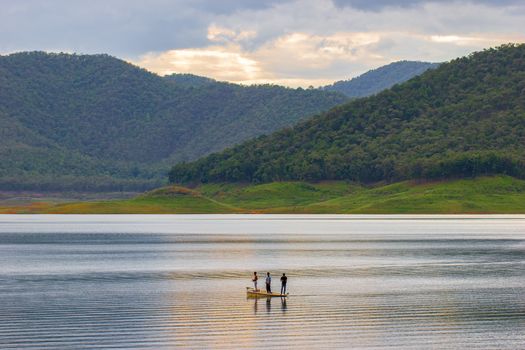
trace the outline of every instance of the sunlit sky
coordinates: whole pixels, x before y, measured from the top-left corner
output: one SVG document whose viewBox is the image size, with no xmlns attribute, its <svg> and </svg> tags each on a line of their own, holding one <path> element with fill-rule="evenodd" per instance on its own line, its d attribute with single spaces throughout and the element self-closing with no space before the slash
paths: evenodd
<svg viewBox="0 0 525 350">
<path fill-rule="evenodd" d="M 525 0 L 439 1 L 413 0 L 303 0 L 299 1 L 229 0 L 88 0 L 0 0 L 0 55 L 21 51 L 38 50 L 57 52 L 106 53 L 126 60 L 161 75 L 175 73 L 191 73 L 238 83 L 272 83 L 290 86 L 317 86 L 356 76 L 370 69 L 399 60 L 444 61 L 482 49 L 510 42 L 525 42 Z"/>
</svg>

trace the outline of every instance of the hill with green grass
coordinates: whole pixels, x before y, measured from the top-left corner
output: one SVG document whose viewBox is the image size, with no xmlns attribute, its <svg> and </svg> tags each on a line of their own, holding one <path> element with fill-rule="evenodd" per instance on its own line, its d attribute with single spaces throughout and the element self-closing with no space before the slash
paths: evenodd
<svg viewBox="0 0 525 350">
<path fill-rule="evenodd" d="M 506 176 L 472 178 L 442 181 L 407 181 L 391 184 L 378 184 L 371 186 L 342 181 L 329 181 L 313 183 L 303 182 L 277 182 L 265 184 L 202 184 L 194 188 L 175 186 L 164 187 L 144 194 L 132 199 L 65 203 L 56 204 L 43 202 L 35 202 L 26 205 L 10 206 L 0 205 L 0 213 L 53 213 L 76 214 L 171 214 L 206 213 L 286 213 L 395 214 L 461 214 L 488 213 L 507 214 L 516 213 L 525 214 L 525 181 Z"/>
<path fill-rule="evenodd" d="M 172 164 L 184 160 L 192 160 L 259 135 L 272 132 L 346 101 L 346 97 L 340 93 L 316 90 L 293 89 L 271 85 L 243 86 L 219 82 L 210 79 L 184 74 L 161 77 L 108 55 L 79 55 L 24 52 L 0 57 L 0 190 L 74 190 L 78 191 L 143 190 L 166 183 L 167 172 Z"/>
<path fill-rule="evenodd" d="M 404 82 L 431 69 L 437 68 L 440 64 L 434 63 L 415 61 L 398 61 L 369 71 L 357 77 L 347 80 L 338 81 L 330 85 L 328 85 L 320 88 L 327 91 L 336 91 L 342 93 L 351 98 L 358 98 L 370 96 L 396 85 Z"/>
<path fill-rule="evenodd" d="M 505 174 L 525 179 L 525 44 L 517 45 L 506 45 L 453 60 L 399 85 L 373 96 L 352 101 L 313 118 L 267 136 L 263 136 L 193 162 L 175 165 L 169 174 L 171 183 L 185 184 L 237 182 L 264 183 L 276 181 L 315 181 L 338 180 L 372 183 L 377 181 L 394 182 L 415 179 L 442 179 L 493 174 Z"/>
</svg>

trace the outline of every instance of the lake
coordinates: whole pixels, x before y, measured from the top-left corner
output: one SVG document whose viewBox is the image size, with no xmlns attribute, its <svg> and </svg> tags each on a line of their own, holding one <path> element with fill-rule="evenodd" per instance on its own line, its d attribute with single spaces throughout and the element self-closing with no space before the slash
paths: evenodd
<svg viewBox="0 0 525 350">
<path fill-rule="evenodd" d="M 292 348 L 423 349 L 519 349 L 525 345 L 525 216 L 394 216 L 286 215 L 2 215 L 0 221 L 0 348 L 173 348 Z M 273 290 L 279 290 L 279 277 L 284 272 L 288 277 L 289 299 L 246 298 L 245 286 L 250 286 L 253 271 L 273 273 Z"/>
</svg>

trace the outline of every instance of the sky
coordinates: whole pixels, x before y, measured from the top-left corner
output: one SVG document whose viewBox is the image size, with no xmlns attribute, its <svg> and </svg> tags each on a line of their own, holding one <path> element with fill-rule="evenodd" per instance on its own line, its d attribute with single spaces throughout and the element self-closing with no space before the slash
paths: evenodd
<svg viewBox="0 0 525 350">
<path fill-rule="evenodd" d="M 441 62 L 487 48 L 510 42 L 525 42 L 525 0 L 484 0 L 474 1 L 452 0 L 431 1 L 425 0 L 267 0 L 61 0 L 0 0 L 0 54 L 32 50 L 89 54 L 105 53 L 118 57 L 158 74 L 189 73 L 206 76 L 219 80 L 245 84 L 267 83 L 298 87 L 318 86 L 353 77 L 372 69 L 399 60 L 413 60 Z"/>
</svg>

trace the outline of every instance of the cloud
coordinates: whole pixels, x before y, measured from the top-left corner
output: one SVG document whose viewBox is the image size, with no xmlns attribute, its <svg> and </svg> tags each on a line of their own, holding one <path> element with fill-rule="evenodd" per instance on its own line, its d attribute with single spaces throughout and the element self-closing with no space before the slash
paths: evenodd
<svg viewBox="0 0 525 350">
<path fill-rule="evenodd" d="M 454 47 L 460 49 L 474 45 L 485 47 L 504 42 L 504 39 L 497 37 L 430 36 L 407 32 L 391 32 L 337 33 L 327 36 L 322 36 L 297 32 L 285 35 L 268 42 L 253 51 L 243 49 L 242 45 L 235 43 L 211 46 L 200 49 L 189 49 L 171 50 L 164 52 L 147 54 L 134 63 L 162 75 L 176 73 L 190 73 L 212 77 L 218 80 L 243 84 L 270 83 L 298 87 L 325 85 L 341 78 L 341 72 L 348 72 L 348 77 L 388 63 L 399 59 L 418 59 L 426 54 L 417 49 L 429 44 L 434 48 L 436 44 L 447 49 Z M 410 51 L 412 55 L 396 53 L 403 44 L 406 51 Z M 237 33 L 230 36 L 235 40 Z M 434 49 L 439 52 L 444 50 Z"/>
<path fill-rule="evenodd" d="M 197 74 L 214 78 L 218 80 L 238 82 L 257 79 L 260 73 L 259 63 L 243 53 L 238 45 L 229 45 L 227 46 L 212 46 L 200 49 L 187 49 L 171 50 L 157 54 L 153 53 L 147 54 L 140 59 L 136 64 L 163 75 L 175 73 L 190 73 Z"/>
<path fill-rule="evenodd" d="M 189 60 L 182 54 L 188 49 L 165 52 L 151 53 L 134 62 L 160 74 L 167 72 L 189 72 L 244 84 L 267 82 L 295 86 L 316 86 L 351 77 L 390 62 L 403 59 L 433 61 L 445 61 L 477 50 L 510 42 L 521 42 L 525 40 L 523 33 L 525 16 L 517 11 L 508 12 L 508 8 L 494 8 L 490 6 L 470 3 L 455 4 L 451 13 L 451 4 L 435 3 L 424 3 L 408 8 L 386 9 L 370 13 L 353 7 L 340 8 L 329 1 L 304 0 L 279 4 L 264 9 L 246 10 L 230 15 L 216 16 L 213 24 L 208 27 L 208 37 L 213 44 L 190 53 L 199 57 Z"/>
<path fill-rule="evenodd" d="M 452 44 L 458 46 L 471 46 L 486 47 L 495 46 L 503 43 L 520 41 L 524 38 L 519 36 L 513 37 L 488 36 L 486 35 L 480 34 L 480 36 L 469 36 L 447 35 L 434 35 L 430 36 L 430 41 L 437 43 L 446 44 Z"/>
<path fill-rule="evenodd" d="M 243 84 L 264 83 L 283 84 L 293 86 L 303 86 L 324 84 L 333 81 L 332 77 L 318 78 L 319 72 L 332 69 L 334 64 L 341 64 L 361 70 L 366 70 L 370 65 L 385 64 L 388 60 L 370 52 L 366 48 L 380 41 L 380 35 L 373 33 L 338 33 L 328 36 L 321 36 L 297 32 L 282 36 L 261 46 L 257 50 L 251 51 L 246 50 L 240 45 L 236 43 L 228 43 L 223 46 L 217 45 L 199 49 L 187 49 L 171 50 L 164 52 L 146 54 L 134 63 L 162 75 L 176 73 L 192 73 L 212 77 L 218 80 L 224 80 Z M 218 32 L 223 39 L 229 38 L 233 41 L 238 41 L 239 33 L 223 30 L 217 31 L 215 27 L 210 31 L 215 36 Z M 362 60 L 368 61 L 368 65 L 361 65 Z"/>
<path fill-rule="evenodd" d="M 334 0 L 334 4 L 339 7 L 350 7 L 358 9 L 377 11 L 386 7 L 395 8 L 417 6 L 425 5 L 429 3 L 439 3 L 444 4 L 449 3 L 476 3 L 490 6 L 499 7 L 503 5 L 521 4 L 521 0 L 472 0 L 468 1 L 448 0 L 377 0 L 373 1 L 367 0 Z"/>
<path fill-rule="evenodd" d="M 433 61 L 445 61 L 474 51 L 508 42 L 523 42 L 525 30 L 525 3 L 521 0 L 488 0 L 472 1 L 450 0 L 433 1 L 423 0 L 267 0 L 151 0 L 147 2 L 136 0 L 92 0 L 88 2 L 64 0 L 3 0 L 0 4 L 0 53 L 27 50 L 46 50 L 88 53 L 107 53 L 121 57 L 160 74 L 183 72 L 205 75 L 218 79 L 242 83 L 267 82 L 298 86 L 318 85 L 352 77 L 383 64 L 402 59 Z"/>
<path fill-rule="evenodd" d="M 226 42 L 233 41 L 235 42 L 248 40 L 256 37 L 256 31 L 237 31 L 223 27 L 215 25 L 211 25 L 208 29 L 207 39 L 213 42 L 221 41 Z"/>
<path fill-rule="evenodd" d="M 33 50 L 58 50 L 86 53 L 107 53 L 120 56 L 133 57 L 149 51 L 156 51 L 179 48 L 201 47 L 210 44 L 207 35 L 208 28 L 216 16 L 229 16 L 241 11 L 260 11 L 272 6 L 280 0 L 150 0 L 95 0 L 83 1 L 61 0 L 0 0 L 0 53 Z"/>
</svg>

